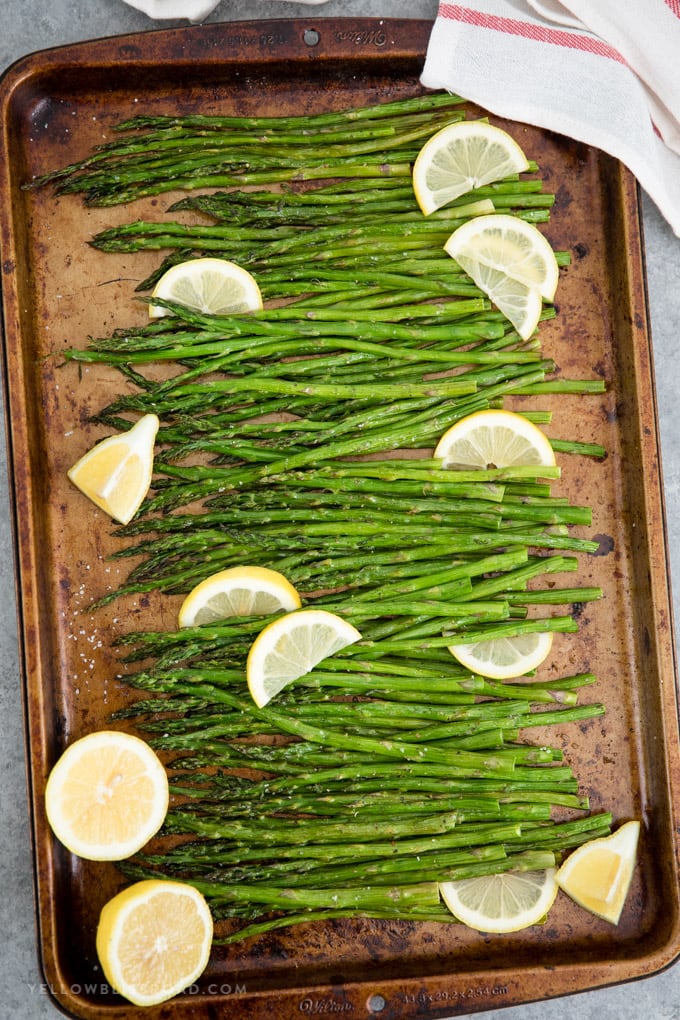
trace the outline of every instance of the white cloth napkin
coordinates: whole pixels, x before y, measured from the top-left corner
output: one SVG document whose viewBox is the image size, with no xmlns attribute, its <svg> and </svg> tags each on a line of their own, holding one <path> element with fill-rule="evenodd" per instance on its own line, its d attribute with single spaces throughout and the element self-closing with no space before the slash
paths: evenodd
<svg viewBox="0 0 680 1020">
<path fill-rule="evenodd" d="M 185 19 L 193 23 L 198 23 L 204 20 L 219 4 L 222 0 L 123 0 L 129 5 L 141 11 L 154 20 L 164 20 L 168 19 L 177 20 Z"/>
<path fill-rule="evenodd" d="M 155 20 L 178 20 L 185 19 L 193 23 L 200 23 L 218 6 L 221 0 L 123 0 L 129 5 L 143 12 Z M 328 0 L 297 0 L 297 2 L 307 4 L 322 4 Z"/>
<path fill-rule="evenodd" d="M 450 90 L 498 115 L 549 129 L 606 151 L 628 167 L 668 221 L 676 235 L 680 236 L 680 0 L 471 0 L 465 5 L 441 2 L 431 34 L 421 80 L 429 88 Z"/>
</svg>

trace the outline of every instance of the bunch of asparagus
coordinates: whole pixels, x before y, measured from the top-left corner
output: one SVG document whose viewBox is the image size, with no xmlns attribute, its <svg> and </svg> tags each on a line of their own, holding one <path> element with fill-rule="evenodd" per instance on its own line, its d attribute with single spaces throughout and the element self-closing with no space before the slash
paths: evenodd
<svg viewBox="0 0 680 1020">
<path fill-rule="evenodd" d="M 242 690 L 242 669 L 225 666 L 225 628 L 209 629 L 213 662 L 178 663 L 135 675 L 132 680 L 151 695 L 129 710 L 155 747 L 174 753 L 173 807 L 165 822 L 167 845 L 123 867 L 131 879 L 161 874 L 192 881 L 209 897 L 216 917 L 233 922 L 219 934 L 226 943 L 302 921 L 355 916 L 449 922 L 454 919 L 438 901 L 436 882 L 512 870 L 552 867 L 572 846 L 609 832 L 610 814 L 588 814 L 588 799 L 579 795 L 574 775 L 556 747 L 520 743 L 519 734 L 525 727 L 561 725 L 602 715 L 601 704 L 577 705 L 578 691 L 596 680 L 588 673 L 543 683 L 499 684 L 471 676 L 424 642 L 398 642 L 368 641 L 326 663 L 282 697 L 274 708 L 257 709 Z M 173 637 L 157 635 L 161 655 Z M 570 817 L 551 818 L 555 806 Z"/>
<path fill-rule="evenodd" d="M 110 205 L 175 189 L 228 189 L 180 199 L 170 210 L 210 219 L 210 224 L 138 221 L 101 232 L 91 243 L 109 251 L 163 250 L 168 254 L 139 288 L 147 290 L 170 263 L 204 254 L 221 255 L 248 267 L 261 286 L 266 310 L 249 315 L 211 316 L 165 302 L 169 316 L 90 340 L 86 349 L 68 351 L 68 359 L 118 366 L 128 390 L 97 415 L 108 426 L 128 428 L 131 415 L 152 411 L 162 418 L 153 490 L 136 520 L 116 532 L 125 542 L 117 555 L 139 559 L 124 584 L 99 602 L 155 590 L 181 595 L 216 570 L 242 563 L 265 565 L 285 573 L 309 604 L 323 605 L 358 625 L 363 640 L 327 661 L 262 710 L 247 695 L 243 668 L 251 641 L 268 620 L 247 618 L 183 631 L 124 635 L 125 681 L 145 693 L 123 713 L 172 758 L 174 803 L 158 850 L 124 867 L 130 877 L 159 873 L 191 880 L 209 896 L 216 917 L 232 919 L 225 941 L 305 920 L 356 915 L 451 921 L 438 899 L 437 880 L 552 865 L 573 845 L 609 831 L 610 815 L 593 815 L 558 747 L 523 742 L 524 729 L 563 725 L 601 715 L 602 704 L 578 704 L 579 691 L 596 680 L 591 674 L 502 683 L 471 675 L 447 651 L 451 644 L 548 630 L 575 633 L 583 604 L 602 595 L 596 587 L 554 585 L 554 575 L 578 570 L 577 554 L 596 552 L 598 544 L 571 532 L 590 523 L 590 510 L 551 493 L 559 468 L 444 470 L 430 453 L 443 431 L 463 417 L 516 396 L 603 392 L 603 380 L 566 380 L 542 353 L 538 336 L 525 343 L 441 248 L 453 229 L 471 215 L 499 208 L 538 222 L 548 220 L 553 199 L 535 176 L 483 188 L 424 220 L 410 188 L 410 165 L 421 143 L 442 125 L 466 114 L 458 97 L 430 95 L 359 110 L 295 118 L 137 118 L 120 126 L 132 134 L 45 178 L 97 205 Z M 561 453 L 601 456 L 604 450 L 569 437 L 551 440 Z M 524 410 L 537 424 L 550 424 L 550 411 Z"/>
<path fill-rule="evenodd" d="M 290 181 L 322 181 L 330 178 L 354 181 L 400 178 L 403 185 L 410 179 L 411 164 L 424 140 L 445 124 L 465 118 L 462 98 L 446 93 L 431 94 L 336 112 L 283 117 L 249 116 L 136 116 L 117 125 L 124 138 L 99 146 L 84 159 L 36 178 L 31 187 L 56 182 L 60 194 L 81 193 L 89 205 L 110 206 L 173 190 L 272 185 Z"/>
</svg>

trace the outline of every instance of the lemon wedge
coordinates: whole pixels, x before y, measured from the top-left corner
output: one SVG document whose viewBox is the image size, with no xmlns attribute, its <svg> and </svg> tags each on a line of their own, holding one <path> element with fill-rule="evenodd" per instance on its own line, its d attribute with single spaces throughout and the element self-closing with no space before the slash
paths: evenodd
<svg viewBox="0 0 680 1020">
<path fill-rule="evenodd" d="M 612 835 L 592 840 L 582 845 L 572 852 L 558 870 L 556 880 L 560 888 L 579 904 L 592 913 L 614 924 L 618 924 L 629 890 L 635 865 L 640 831 L 640 821 L 632 820 L 620 826 Z"/>
<path fill-rule="evenodd" d="M 146 414 L 127 432 L 106 438 L 95 445 L 72 466 L 67 473 L 70 480 L 87 497 L 111 517 L 124 525 L 134 517 L 150 488 L 153 470 L 155 440 L 159 426 L 159 418 L 154 414 Z"/>
</svg>

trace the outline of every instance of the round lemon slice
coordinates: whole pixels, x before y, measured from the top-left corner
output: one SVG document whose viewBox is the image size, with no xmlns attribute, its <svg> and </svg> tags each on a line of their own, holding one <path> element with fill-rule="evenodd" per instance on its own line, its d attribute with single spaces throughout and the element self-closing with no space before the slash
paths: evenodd
<svg viewBox="0 0 680 1020">
<path fill-rule="evenodd" d="M 135 515 L 149 490 L 153 472 L 155 438 L 159 427 L 159 418 L 154 414 L 146 414 L 128 432 L 106 438 L 98 443 L 79 459 L 67 472 L 69 479 L 85 495 L 112 518 L 126 525 Z"/>
<path fill-rule="evenodd" d="M 511 411 L 491 409 L 478 412 L 467 416 L 456 423 L 442 435 L 434 451 L 434 457 L 442 459 L 444 467 L 477 468 L 542 465 L 551 467 L 556 465 L 555 453 L 546 435 L 535 425 L 522 415 Z"/>
<path fill-rule="evenodd" d="M 553 904 L 558 891 L 555 867 L 540 871 L 510 872 L 440 883 L 440 893 L 446 905 L 456 918 L 466 925 L 481 932 L 496 934 L 514 932 L 542 922 Z"/>
<path fill-rule="evenodd" d="M 206 257 L 184 261 L 173 266 L 158 280 L 151 297 L 170 301 L 200 312 L 217 315 L 241 314 L 262 309 L 263 305 L 260 289 L 254 277 L 245 269 L 228 260 L 211 257 Z M 152 302 L 149 306 L 149 317 L 156 318 L 171 314 L 169 310 Z"/>
<path fill-rule="evenodd" d="M 140 850 L 159 830 L 165 818 L 169 800 L 168 781 L 165 769 L 151 747 L 138 737 L 123 732 L 102 730 L 78 739 L 66 749 L 50 772 L 45 791 L 45 803 L 48 820 L 57 838 L 73 853 L 83 858 L 100 861 L 125 859 Z"/>
<path fill-rule="evenodd" d="M 212 943 L 213 923 L 209 907 L 203 895 L 191 885 L 177 881 L 148 879 L 136 883 L 122 891 L 106 903 L 101 911 L 96 937 L 96 950 L 106 979 L 113 988 L 136 1006 L 149 1006 L 167 1001 L 191 985 L 207 967 Z"/>
<path fill-rule="evenodd" d="M 179 614 L 179 628 L 199 626 L 234 616 L 268 615 L 281 611 L 290 611 L 301 608 L 300 595 L 282 574 L 273 570 L 256 566 L 242 566 L 224 570 L 210 576 L 195 587 L 183 602 Z"/>
<path fill-rule="evenodd" d="M 449 652 L 471 673 L 499 680 L 518 677 L 537 669 L 550 653 L 553 641 L 553 632 L 542 632 L 476 641 L 472 643 L 459 643 L 449 646 Z"/>
<path fill-rule="evenodd" d="M 522 339 L 528 339 L 534 332 L 540 319 L 543 300 L 552 301 L 558 284 L 559 270 L 555 255 L 549 242 L 535 226 L 515 216 L 503 214 L 494 214 L 474 218 L 461 225 L 450 237 L 444 245 L 445 250 L 473 280 L 513 325 Z"/>
<path fill-rule="evenodd" d="M 592 913 L 614 924 L 618 924 L 629 890 L 635 866 L 640 832 L 640 821 L 633 820 L 624 824 L 611 835 L 589 841 L 572 852 L 558 870 L 556 880 L 559 887 L 580 905 Z"/>
<path fill-rule="evenodd" d="M 527 170 L 530 166 L 523 150 L 507 132 L 484 121 L 461 121 L 444 127 L 429 139 L 422 147 L 414 163 L 412 177 L 415 196 L 422 211 L 427 215 L 473 189 Z"/>
<path fill-rule="evenodd" d="M 317 609 L 303 609 L 278 618 L 267 625 L 259 634 L 253 643 L 248 654 L 246 670 L 249 690 L 258 707 L 263 707 L 286 686 L 312 670 L 319 662 L 360 639 L 361 635 L 353 625 L 329 611 Z"/>
</svg>

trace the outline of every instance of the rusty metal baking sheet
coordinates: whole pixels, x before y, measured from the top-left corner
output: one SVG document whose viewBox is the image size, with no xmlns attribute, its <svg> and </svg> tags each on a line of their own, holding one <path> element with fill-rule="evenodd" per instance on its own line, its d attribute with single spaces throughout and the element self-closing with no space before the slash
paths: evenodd
<svg viewBox="0 0 680 1020">
<path fill-rule="evenodd" d="M 17 564 L 20 633 L 37 898 L 37 932 L 46 985 L 61 1008 L 73 1017 L 276 1018 L 335 1013 L 389 1018 L 444 1017 L 555 996 L 644 976 L 665 967 L 680 953 L 678 847 L 680 782 L 675 662 L 651 347 L 647 321 L 640 223 L 635 183 L 618 163 L 592 149 L 520 124 L 507 125 L 531 158 L 536 159 L 557 201 L 546 232 L 555 247 L 572 252 L 572 263 L 559 285 L 557 318 L 541 327 L 544 348 L 567 376 L 606 378 L 604 396 L 555 400 L 552 432 L 602 443 L 609 453 L 602 463 L 573 457 L 562 473 L 561 492 L 575 502 L 592 504 L 601 554 L 583 560 L 581 583 L 603 586 L 605 598 L 584 608 L 578 637 L 555 638 L 555 672 L 593 671 L 599 679 L 592 698 L 606 704 L 606 716 L 550 732 L 550 742 L 562 748 L 594 810 L 611 810 L 617 824 L 633 816 L 644 821 L 639 865 L 620 925 L 614 928 L 559 896 L 546 924 L 504 937 L 482 936 L 461 926 L 354 921 L 307 925 L 214 951 L 208 970 L 195 987 L 161 1007 L 141 1011 L 125 1004 L 104 985 L 93 948 L 98 910 L 122 882 L 115 866 L 76 861 L 57 844 L 47 828 L 42 802 L 46 774 L 68 741 L 103 724 L 126 697 L 111 644 L 119 629 L 168 627 L 177 606 L 133 600 L 90 615 L 88 601 L 125 576 L 111 561 L 112 539 L 101 515 L 89 514 L 65 477 L 83 447 L 103 435 L 87 421 L 120 384 L 119 376 L 102 368 L 61 364 L 60 352 L 147 314 L 132 298 L 134 287 L 156 263 L 155 255 L 103 255 L 86 244 L 96 230 L 122 220 L 162 215 L 170 200 L 147 200 L 125 209 L 88 209 L 75 196 L 56 197 L 51 189 L 21 190 L 33 176 L 76 159 L 109 137 L 112 125 L 135 112 L 253 112 L 275 114 L 338 108 L 415 94 L 431 25 L 425 21 L 308 20 L 218 24 L 96 41 L 28 56 L 8 70 L 0 88 L 2 140 L 0 176 L 5 394 Z"/>
</svg>

